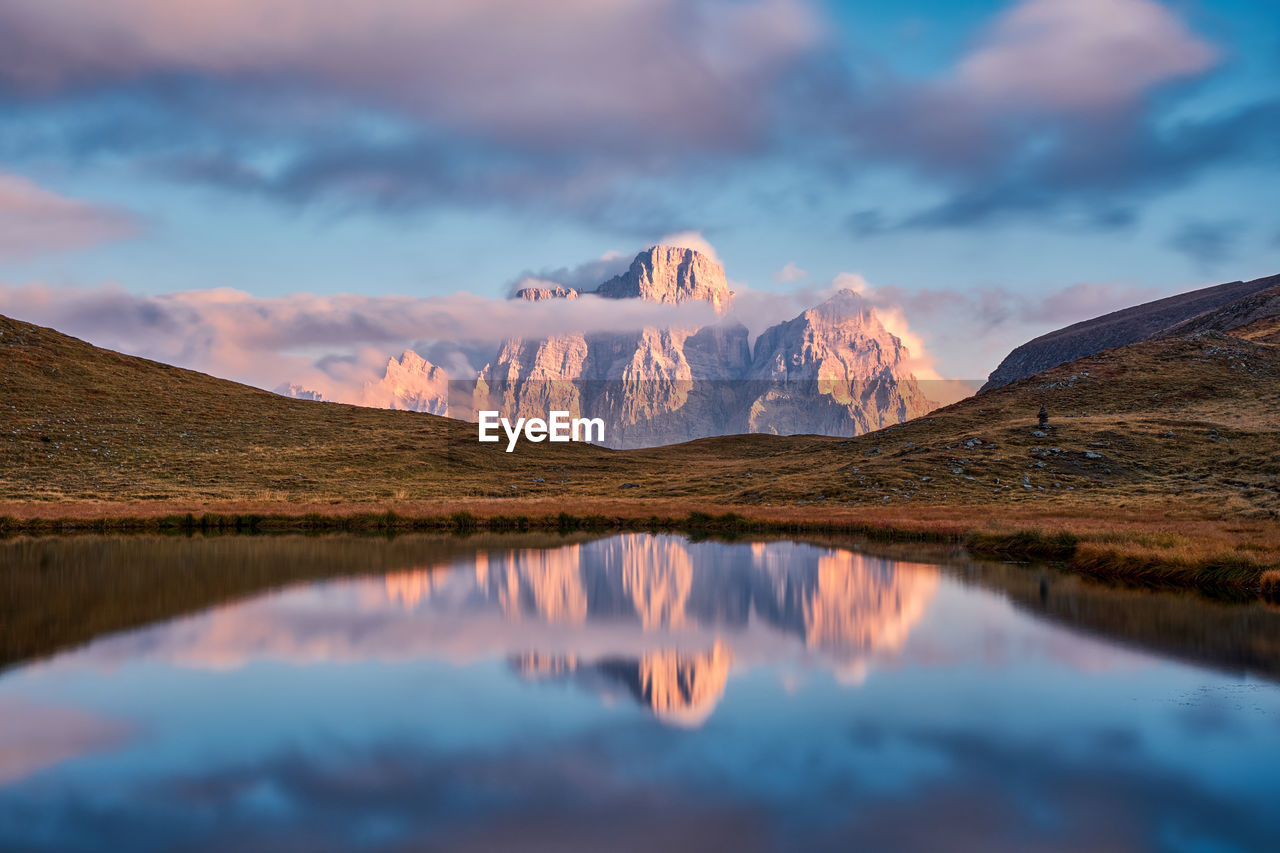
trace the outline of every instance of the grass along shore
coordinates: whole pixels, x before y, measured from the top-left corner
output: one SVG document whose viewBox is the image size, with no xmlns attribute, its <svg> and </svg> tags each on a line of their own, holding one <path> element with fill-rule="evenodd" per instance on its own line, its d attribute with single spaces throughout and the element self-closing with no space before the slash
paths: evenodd
<svg viewBox="0 0 1280 853">
<path fill-rule="evenodd" d="M 418 531 L 485 532 L 528 531 L 677 531 L 695 534 L 824 534 L 883 541 L 962 545 L 971 555 L 1010 560 L 1049 560 L 1091 577 L 1131 584 L 1280 595 L 1280 529 L 1273 523 L 1229 517 L 1211 520 L 1196 512 L 1113 513 L 977 512 L 971 507 L 887 507 L 853 511 L 830 508 L 800 512 L 794 507 L 704 506 L 636 500 L 548 502 L 521 500 L 474 500 L 462 502 L 322 505 L 235 502 L 201 507 L 150 503 L 0 505 L 0 536 L 82 533 L 238 533 L 335 532 L 392 533 Z"/>
</svg>

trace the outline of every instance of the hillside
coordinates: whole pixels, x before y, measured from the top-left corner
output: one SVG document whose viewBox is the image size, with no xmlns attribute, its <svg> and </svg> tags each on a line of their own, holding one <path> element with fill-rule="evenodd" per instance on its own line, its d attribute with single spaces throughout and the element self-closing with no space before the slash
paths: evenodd
<svg viewBox="0 0 1280 853">
<path fill-rule="evenodd" d="M 1095 354 L 1104 350 L 1128 345 L 1167 333 L 1174 327 L 1204 316 L 1215 315 L 1222 307 L 1280 285 L 1280 275 L 1247 282 L 1233 282 L 1175 295 L 1086 320 L 1043 335 L 1017 347 L 996 367 L 980 390 L 984 392 L 1035 374 L 1060 364 Z"/>
<path fill-rule="evenodd" d="M 856 438 L 732 436 L 644 450 L 613 451 L 582 445 L 522 444 L 514 455 L 474 441 L 474 426 L 430 415 L 298 401 L 162 364 L 106 351 L 48 329 L 0 318 L 0 514 L 19 518 L 218 511 L 350 513 L 392 507 L 404 514 L 446 514 L 465 508 L 479 515 L 609 514 L 636 518 L 722 508 L 789 523 L 847 521 L 926 531 L 997 530 L 1030 526 L 1088 534 L 1095 543 L 1174 562 L 1232 555 L 1260 566 L 1280 564 L 1280 440 L 1274 413 L 1280 409 L 1280 347 L 1219 333 L 1149 341 L 1091 356 L 950 406 L 913 421 Z M 1038 430 L 1035 413 L 1043 402 L 1051 414 L 1051 430 Z"/>
<path fill-rule="evenodd" d="M 497 460 L 474 442 L 474 426 L 432 415 L 296 400 L 206 375 L 101 349 L 55 331 L 0 317 L 0 450 L 6 462 L 0 469 L 0 495 L 9 500 L 128 500 L 249 498 L 268 501 L 300 498 L 362 500 L 467 492 L 470 484 L 451 479 L 477 462 Z M 539 458 L 544 465 L 564 461 L 593 468 L 611 458 L 606 450 L 545 444 Z M 502 469 L 517 477 L 523 470 L 520 454 L 502 454 Z"/>
<path fill-rule="evenodd" d="M 1176 325 L 1160 333 L 1159 337 L 1182 337 L 1209 332 L 1222 332 L 1265 343 L 1277 343 L 1274 333 L 1280 318 L 1280 277 L 1275 277 L 1269 281 L 1276 281 L 1276 286 L 1257 291 L 1235 300 L 1216 310 L 1199 315 Z"/>
</svg>

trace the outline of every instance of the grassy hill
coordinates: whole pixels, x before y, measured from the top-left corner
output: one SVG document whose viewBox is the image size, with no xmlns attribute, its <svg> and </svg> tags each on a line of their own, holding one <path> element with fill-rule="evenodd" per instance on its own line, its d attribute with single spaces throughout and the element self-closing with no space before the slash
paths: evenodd
<svg viewBox="0 0 1280 853">
<path fill-rule="evenodd" d="M 1170 567 L 1193 574 L 1239 566 L 1252 581 L 1280 561 L 1280 432 L 1280 350 L 1256 321 L 1241 332 L 1257 339 L 1212 332 L 1192 337 L 1149 341 L 1091 356 L 949 406 L 912 422 L 853 439 L 819 437 L 733 436 L 647 450 L 615 451 L 580 445 L 522 444 L 514 455 L 475 441 L 474 426 L 430 415 L 297 401 L 209 376 L 100 349 L 48 329 L 0 317 L 0 515 L 19 528 L 32 518 L 92 518 L 210 511 L 344 514 L 392 509 L 405 515 L 552 516 L 562 512 L 630 519 L 730 511 L 783 525 L 852 524 L 930 535 L 970 535 L 1020 530 L 1067 531 L 1083 540 L 1075 558 L 1081 567 L 1114 565 L 1119 555 L 1139 575 Z M 1035 416 L 1041 403 L 1050 411 L 1051 429 L 1039 431 Z"/>
</svg>

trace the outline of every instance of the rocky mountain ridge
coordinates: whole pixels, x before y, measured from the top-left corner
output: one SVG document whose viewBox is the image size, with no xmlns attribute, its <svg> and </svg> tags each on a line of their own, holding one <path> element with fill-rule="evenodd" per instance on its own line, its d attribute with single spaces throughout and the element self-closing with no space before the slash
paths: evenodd
<svg viewBox="0 0 1280 853">
<path fill-rule="evenodd" d="M 607 445 L 617 447 L 653 446 L 718 435 L 745 433 L 857 435 L 921 415 L 933 408 L 907 367 L 910 354 L 902 342 L 885 328 L 869 304 L 854 292 L 845 290 L 794 318 L 765 330 L 752 347 L 748 328 L 730 318 L 701 328 L 647 327 L 631 333 L 569 334 L 533 339 L 509 337 L 475 379 L 451 378 L 411 350 L 389 361 L 383 379 L 365 384 L 364 404 L 472 419 L 480 409 L 498 410 L 508 417 L 545 417 L 550 410 L 568 410 L 575 416 L 604 418 Z M 659 245 L 638 254 L 628 270 L 588 292 L 608 299 L 634 299 L 671 304 L 703 300 L 725 315 L 734 297 L 721 266 L 696 250 Z M 516 291 L 511 298 L 533 301 L 579 298 L 583 291 L 539 281 Z"/>
</svg>

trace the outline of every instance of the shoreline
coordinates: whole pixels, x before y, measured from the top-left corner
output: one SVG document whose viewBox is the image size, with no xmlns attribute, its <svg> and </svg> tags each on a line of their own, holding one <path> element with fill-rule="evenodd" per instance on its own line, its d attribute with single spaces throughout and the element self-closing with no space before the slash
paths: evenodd
<svg viewBox="0 0 1280 853">
<path fill-rule="evenodd" d="M 1241 526 L 1252 522 L 1231 517 L 1212 518 L 1199 514 L 1118 518 L 1115 513 L 988 514 L 981 507 L 947 506 L 915 507 L 909 518 L 899 511 L 847 510 L 838 507 L 802 514 L 788 508 L 723 505 L 686 505 L 676 501 L 561 501 L 559 511 L 542 501 L 471 500 L 453 502 L 319 505 L 234 503 L 184 506 L 143 502 L 117 503 L 0 504 L 0 537 L 26 535 L 123 534 L 273 534 L 338 532 L 384 534 L 416 532 L 645 531 L 721 535 L 761 534 L 778 535 L 826 534 L 857 537 L 876 542 L 912 542 L 961 546 L 974 556 L 998 559 L 1051 561 L 1072 572 L 1104 581 L 1151 587 L 1180 588 L 1237 595 L 1250 593 L 1280 600 L 1280 562 L 1258 558 L 1266 549 L 1252 547 Z"/>
</svg>

